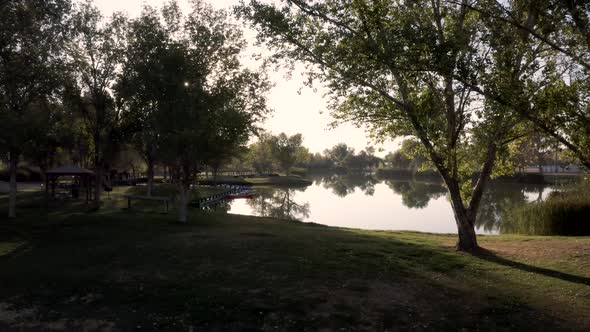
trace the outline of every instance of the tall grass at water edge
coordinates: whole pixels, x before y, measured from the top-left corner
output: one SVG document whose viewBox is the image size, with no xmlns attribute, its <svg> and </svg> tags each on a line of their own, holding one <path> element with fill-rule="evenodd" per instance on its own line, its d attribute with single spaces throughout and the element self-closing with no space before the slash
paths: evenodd
<svg viewBox="0 0 590 332">
<path fill-rule="evenodd" d="M 532 202 L 516 208 L 506 211 L 500 229 L 501 233 L 523 234 L 530 235 L 556 235 L 579 236 L 590 235 L 590 178 L 587 178 L 574 185 L 552 192 L 547 199 L 540 201 Z"/>
</svg>

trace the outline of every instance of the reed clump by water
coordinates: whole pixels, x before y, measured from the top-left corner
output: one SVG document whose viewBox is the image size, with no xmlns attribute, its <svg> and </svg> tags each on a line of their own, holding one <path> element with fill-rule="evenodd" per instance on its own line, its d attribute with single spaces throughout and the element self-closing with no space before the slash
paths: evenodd
<svg viewBox="0 0 590 332">
<path fill-rule="evenodd" d="M 578 184 L 559 191 L 552 192 L 546 200 L 533 202 L 507 211 L 504 216 L 500 229 L 501 233 L 535 235 L 566 235 L 575 236 L 590 235 L 590 181 L 587 179 Z"/>
</svg>

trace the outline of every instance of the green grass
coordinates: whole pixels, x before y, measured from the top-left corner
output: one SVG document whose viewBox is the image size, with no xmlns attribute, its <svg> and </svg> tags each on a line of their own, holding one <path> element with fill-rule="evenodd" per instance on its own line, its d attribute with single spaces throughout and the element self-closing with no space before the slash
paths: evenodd
<svg viewBox="0 0 590 332">
<path fill-rule="evenodd" d="M 587 330 L 590 325 L 590 237 L 480 236 L 480 244 L 489 251 L 476 256 L 456 252 L 453 248 L 455 236 L 407 232 L 371 231 L 326 227 L 318 225 L 261 218 L 207 213 L 192 210 L 189 225 L 176 224 L 174 215 L 153 214 L 149 207 L 126 210 L 120 196 L 128 189 L 119 188 L 98 212 L 90 212 L 83 204 L 69 203 L 43 212 L 37 193 L 28 192 L 20 195 L 19 219 L 12 221 L 0 216 L 0 330 L 81 330 L 116 329 L 121 330 L 222 331 L 269 330 L 294 331 L 347 330 L 363 331 L 416 330 Z M 0 209 L 5 210 L 6 198 L 0 196 Z"/>
</svg>

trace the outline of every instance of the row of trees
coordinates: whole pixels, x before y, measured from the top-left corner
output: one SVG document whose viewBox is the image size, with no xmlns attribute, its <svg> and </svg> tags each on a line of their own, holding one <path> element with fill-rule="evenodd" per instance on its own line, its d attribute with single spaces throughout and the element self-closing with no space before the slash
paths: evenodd
<svg viewBox="0 0 590 332">
<path fill-rule="evenodd" d="M 123 146 L 131 146 L 146 160 L 148 179 L 148 196 L 151 192 L 155 165 L 166 166 L 179 192 L 179 219 L 186 222 L 186 208 L 190 187 L 199 171 L 207 165 L 213 166 L 247 143 L 250 134 L 257 130 L 255 125 L 268 112 L 265 95 L 270 85 L 264 72 L 245 68 L 239 61 L 246 44 L 241 31 L 223 11 L 217 11 L 200 0 L 193 0 L 190 14 L 184 15 L 175 1 L 165 4 L 160 11 L 146 5 L 139 17 L 132 19 L 118 13 L 106 19 L 90 0 L 74 5 L 68 0 L 35 1 L 30 0 L 11 0 L 0 3 L 0 149 L 6 149 L 11 176 L 10 181 L 9 217 L 15 217 L 16 189 L 16 169 L 24 154 L 43 169 L 49 167 L 59 149 L 74 163 L 92 166 L 96 173 L 95 204 L 100 207 L 103 174 Z"/>
<path fill-rule="evenodd" d="M 541 175 L 547 169 L 546 165 L 550 165 L 554 166 L 551 171 L 559 172 L 570 166 L 577 167 L 578 162 L 569 150 L 565 150 L 561 148 L 559 143 L 553 138 L 538 132 L 531 132 L 531 133 L 509 144 L 508 148 L 508 152 L 502 162 L 506 169 L 504 173 L 508 174 L 512 171 L 523 173 L 529 167 L 535 165 Z M 413 173 L 421 171 L 432 170 L 432 166 L 428 161 L 428 157 L 420 154 L 421 148 L 420 142 L 412 139 L 405 139 L 402 143 L 399 149 L 386 155 L 383 160 L 383 164 L 384 168 L 399 170 L 411 170 Z"/>
<path fill-rule="evenodd" d="M 322 81 L 330 90 L 333 114 L 339 121 L 350 121 L 369 128 L 378 139 L 409 135 L 419 141 L 421 152 L 441 175 L 448 190 L 459 233 L 458 249 L 470 251 L 478 248 L 474 227 L 484 191 L 491 176 L 512 170 L 504 164 L 509 157 L 511 143 L 536 131 L 552 137 L 570 150 L 582 163 L 590 168 L 590 25 L 588 21 L 590 9 L 585 1 L 521 0 L 346 1 L 330 0 L 319 2 L 294 0 L 275 5 L 253 0 L 236 11 L 257 29 L 259 41 L 275 51 L 275 59 L 306 62 L 310 81 Z M 474 183 L 470 178 L 474 172 L 481 174 Z"/>
<path fill-rule="evenodd" d="M 355 152 L 354 148 L 349 147 L 344 143 L 340 143 L 331 148 L 324 150 L 323 155 L 315 154 L 312 159 L 312 161 L 320 161 L 320 167 L 321 165 L 321 161 L 330 168 L 338 170 L 347 170 L 358 171 L 375 169 L 381 164 L 382 159 L 374 155 L 376 150 L 372 147 L 367 147 L 357 153 Z M 310 168 L 314 167 L 313 163 L 310 162 Z"/>
<path fill-rule="evenodd" d="M 325 150 L 321 153 L 311 153 L 303 144 L 303 138 L 301 134 L 297 134 L 290 136 L 283 133 L 275 135 L 266 132 L 258 135 L 258 140 L 246 148 L 236 152 L 234 160 L 230 160 L 223 166 L 237 168 L 248 167 L 259 173 L 272 173 L 276 171 L 286 174 L 290 174 L 294 167 L 310 170 L 355 171 L 371 170 L 380 166 L 383 160 L 375 155 L 375 148 L 368 147 L 356 153 L 354 149 L 344 143 L 340 143 L 331 148 Z"/>
<path fill-rule="evenodd" d="M 260 135 L 259 140 L 246 148 L 236 152 L 237 159 L 222 165 L 231 168 L 250 168 L 259 173 L 270 173 L 277 171 L 287 174 L 297 167 L 309 170 L 351 171 L 368 171 L 379 168 L 417 172 L 434 170 L 426 155 L 420 154 L 423 150 L 420 142 L 414 139 L 404 139 L 396 151 L 390 152 L 382 158 L 376 156 L 374 147 L 368 147 L 357 153 L 345 143 L 340 143 L 320 153 L 310 153 L 308 149 L 302 145 L 302 138 L 301 134 L 290 136 L 283 133 L 275 136 L 268 133 Z M 559 148 L 559 143 L 550 137 L 537 132 L 533 132 L 516 140 L 510 144 L 508 158 L 502 161 L 509 170 L 505 173 L 513 171 L 523 172 L 526 167 L 537 165 L 543 174 L 543 166 L 549 163 L 565 167 L 578 162 L 567 151 Z"/>
<path fill-rule="evenodd" d="M 258 140 L 246 148 L 235 152 L 233 160 L 228 158 L 224 164 L 218 164 L 213 170 L 214 174 L 220 166 L 238 169 L 246 167 L 254 170 L 259 173 L 271 173 L 277 171 L 289 174 L 296 167 L 312 170 L 353 171 L 369 171 L 378 168 L 416 172 L 434 170 L 426 155 L 421 154 L 423 150 L 420 142 L 414 139 L 404 139 L 396 151 L 390 152 L 382 158 L 376 156 L 374 147 L 368 147 L 356 153 L 354 149 L 344 143 L 340 143 L 320 153 L 310 153 L 308 149 L 302 145 L 302 138 L 301 134 L 289 136 L 284 133 L 275 135 L 265 132 L 260 135 Z M 559 142 L 538 132 L 534 132 L 516 140 L 509 145 L 508 159 L 503 160 L 504 165 L 513 171 L 522 171 L 531 165 L 537 165 L 543 174 L 543 166 L 550 162 L 565 166 L 577 161 L 565 150 L 555 149 Z"/>
</svg>

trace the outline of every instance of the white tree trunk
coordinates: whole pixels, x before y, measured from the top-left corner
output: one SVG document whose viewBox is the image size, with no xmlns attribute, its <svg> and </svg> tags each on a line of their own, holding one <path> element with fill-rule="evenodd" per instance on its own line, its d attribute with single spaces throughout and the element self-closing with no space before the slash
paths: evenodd
<svg viewBox="0 0 590 332">
<path fill-rule="evenodd" d="M 149 161 L 148 160 L 147 167 L 147 190 L 146 195 L 148 196 L 152 196 L 153 189 L 154 183 L 154 166 L 153 162 Z"/>
<path fill-rule="evenodd" d="M 9 187 L 9 205 L 8 218 L 16 218 L 16 206 L 17 184 L 17 178 L 16 180 L 17 173 L 17 169 L 18 157 L 15 153 L 11 153 L 10 158 L 9 165 L 10 163 L 9 170 L 10 174 Z"/>
<path fill-rule="evenodd" d="M 187 221 L 187 209 L 189 192 L 189 188 L 187 188 L 183 185 L 179 185 L 179 207 L 178 205 L 179 214 L 178 219 L 180 223 L 186 223 Z"/>
</svg>

